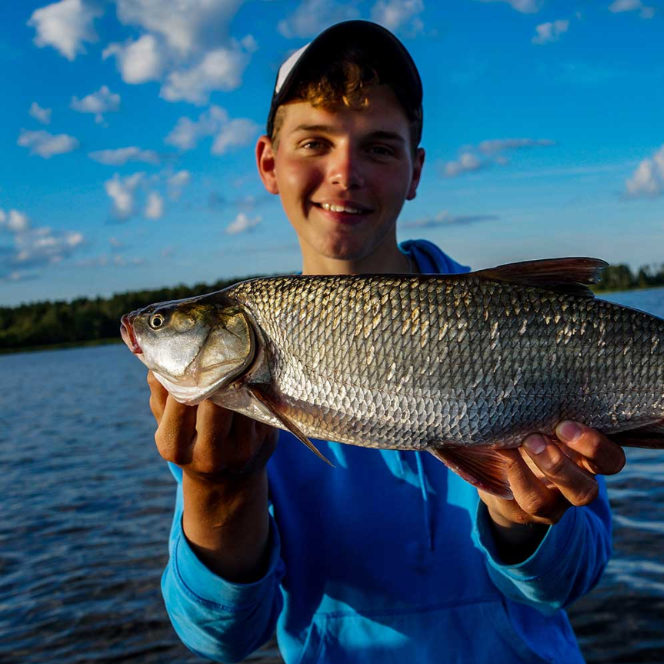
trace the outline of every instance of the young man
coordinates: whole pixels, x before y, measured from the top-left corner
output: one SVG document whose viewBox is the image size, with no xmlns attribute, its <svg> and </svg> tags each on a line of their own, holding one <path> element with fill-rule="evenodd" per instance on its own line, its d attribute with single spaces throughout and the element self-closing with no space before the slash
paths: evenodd
<svg viewBox="0 0 664 664">
<path fill-rule="evenodd" d="M 610 556 L 610 515 L 603 481 L 594 476 L 618 472 L 624 463 L 623 450 L 597 432 L 567 421 L 556 429 L 561 445 L 536 434 L 525 439 L 525 453 L 509 452 L 512 502 L 479 492 L 430 456 L 317 442 L 337 468 L 326 466 L 291 436 L 206 402 L 192 409 L 174 402 L 154 379 L 149 378 L 159 451 L 170 463 L 179 484 L 168 566 L 163 577 L 164 598 L 175 629 L 189 648 L 217 661 L 239 661 L 266 642 L 275 630 L 285 662 L 375 663 L 401 662 L 583 662 L 563 608 L 596 585 Z M 256 151 L 259 172 L 267 191 L 278 195 L 300 241 L 304 274 L 449 273 L 467 271 L 425 240 L 396 244 L 396 221 L 404 202 L 415 197 L 424 162 L 424 151 L 419 146 L 422 124 L 422 88 L 415 65 L 402 44 L 389 32 L 374 24 L 356 20 L 331 27 L 281 67 L 268 120 L 268 133 L 259 139 Z"/>
</svg>

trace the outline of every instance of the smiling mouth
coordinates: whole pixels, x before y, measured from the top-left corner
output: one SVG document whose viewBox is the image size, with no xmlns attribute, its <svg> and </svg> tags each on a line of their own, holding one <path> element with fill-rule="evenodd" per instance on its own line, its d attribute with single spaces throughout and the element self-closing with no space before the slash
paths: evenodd
<svg viewBox="0 0 664 664">
<path fill-rule="evenodd" d="M 369 214 L 371 210 L 351 204 L 342 204 L 320 203 L 314 203 L 314 205 L 320 209 L 330 212 L 360 216 Z"/>
</svg>

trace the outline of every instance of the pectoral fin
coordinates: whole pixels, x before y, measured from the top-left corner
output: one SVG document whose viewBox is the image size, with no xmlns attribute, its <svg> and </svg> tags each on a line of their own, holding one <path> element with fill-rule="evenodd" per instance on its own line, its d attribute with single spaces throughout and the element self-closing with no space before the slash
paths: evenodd
<svg viewBox="0 0 664 664">
<path fill-rule="evenodd" d="M 439 447 L 427 448 L 429 452 L 445 464 L 452 471 L 477 488 L 505 499 L 512 500 L 513 496 L 508 479 L 508 462 L 498 451 L 489 448 L 467 447 L 459 446 Z"/>
<path fill-rule="evenodd" d="M 313 444 L 304 433 L 282 413 L 278 409 L 278 405 L 265 393 L 256 386 L 248 386 L 247 389 L 281 424 L 322 460 L 333 468 L 335 467 Z"/>
</svg>

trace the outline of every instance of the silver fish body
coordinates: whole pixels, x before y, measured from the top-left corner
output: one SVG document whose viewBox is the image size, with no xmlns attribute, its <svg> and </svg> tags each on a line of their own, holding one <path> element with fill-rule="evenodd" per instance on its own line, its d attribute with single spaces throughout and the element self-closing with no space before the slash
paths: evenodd
<svg viewBox="0 0 664 664">
<path fill-rule="evenodd" d="M 290 418 L 309 436 L 371 447 L 415 450 L 452 444 L 517 447 L 527 434 L 537 431 L 550 434 L 561 419 L 573 419 L 611 434 L 664 420 L 664 322 L 649 315 L 600 300 L 464 276 L 460 277 L 287 277 L 242 283 L 226 293 L 249 311 L 263 337 L 272 389 Z"/>
<path fill-rule="evenodd" d="M 306 444 L 310 437 L 375 448 L 430 451 L 478 487 L 508 496 L 508 487 L 493 483 L 495 470 L 478 479 L 475 462 L 469 470 L 464 453 L 489 462 L 497 456 L 485 451 L 519 446 L 525 436 L 536 431 L 551 435 L 557 422 L 570 418 L 610 434 L 640 430 L 646 446 L 660 446 L 664 413 L 664 321 L 644 313 L 594 298 L 583 284 L 593 281 L 604 263 L 593 259 L 562 259 L 518 264 L 470 274 L 435 276 L 288 276 L 247 281 L 210 296 L 152 306 L 123 318 L 143 354 L 138 354 L 177 399 L 195 404 L 204 398 L 273 425 L 293 431 Z M 165 370 L 153 349 L 166 347 L 162 330 L 150 330 L 144 321 L 156 316 L 172 316 L 189 309 L 198 323 L 179 324 L 186 331 L 170 336 L 181 350 L 180 371 Z M 194 337 L 189 332 L 206 319 Z M 226 318 L 224 323 L 215 322 L 221 311 Z"/>
</svg>

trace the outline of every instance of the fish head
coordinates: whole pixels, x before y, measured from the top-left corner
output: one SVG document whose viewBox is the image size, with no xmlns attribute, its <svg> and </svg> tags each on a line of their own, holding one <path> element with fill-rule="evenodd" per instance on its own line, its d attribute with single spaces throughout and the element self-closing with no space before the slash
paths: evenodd
<svg viewBox="0 0 664 664">
<path fill-rule="evenodd" d="M 121 320 L 121 335 L 127 345 L 177 400 L 188 405 L 199 403 L 216 391 L 227 386 L 249 366 L 255 354 L 255 337 L 251 323 L 245 311 L 219 294 L 154 304 L 123 316 Z"/>
</svg>

